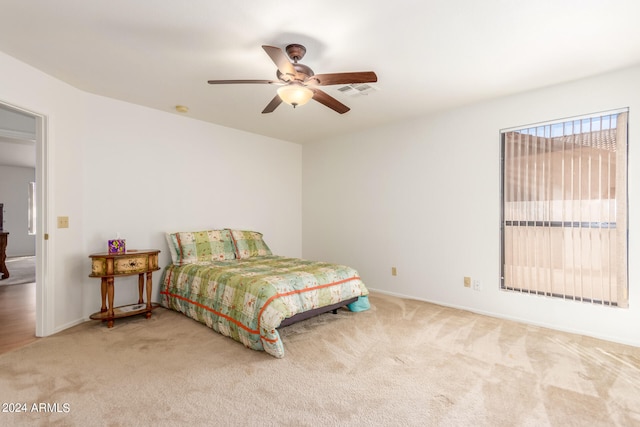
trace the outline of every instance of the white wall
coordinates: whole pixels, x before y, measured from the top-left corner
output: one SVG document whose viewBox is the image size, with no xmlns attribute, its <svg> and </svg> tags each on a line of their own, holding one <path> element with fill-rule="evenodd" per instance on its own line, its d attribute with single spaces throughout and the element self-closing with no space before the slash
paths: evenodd
<svg viewBox="0 0 640 427">
<path fill-rule="evenodd" d="M 158 248 L 162 250 L 160 261 L 165 266 L 169 258 L 163 232 L 214 227 L 233 227 L 254 229 L 262 232 L 275 253 L 293 256 L 301 256 L 301 146 L 241 132 L 168 113 L 149 109 L 82 92 L 0 52 L 0 101 L 44 115 L 47 119 L 50 174 L 47 179 L 50 190 L 48 231 L 50 256 L 47 274 L 53 278 L 47 285 L 54 309 L 48 330 L 55 332 L 85 319 L 100 306 L 99 280 L 90 278 L 89 254 L 106 250 L 106 241 L 118 232 L 126 239 L 129 248 Z M 137 301 L 135 286 L 117 282 L 115 304 L 125 304 Z M 71 224 L 67 229 L 54 228 L 56 216 L 68 216 Z M 154 300 L 158 299 L 159 272 L 154 275 Z"/>
<path fill-rule="evenodd" d="M 640 151 L 636 148 L 635 129 L 640 120 L 640 66 L 619 72 L 465 107 L 416 120 L 306 145 L 303 150 L 303 257 L 349 264 L 357 268 L 367 285 L 372 289 L 598 337 L 640 346 L 640 289 L 640 264 L 634 261 L 640 257 L 640 228 L 634 226 L 634 213 L 640 205 Z M 619 309 L 499 291 L 500 152 L 499 129 L 630 106 L 629 135 L 629 275 L 630 309 Z M 478 292 L 463 286 L 464 275 L 481 280 L 484 289 Z M 398 276 L 391 276 L 391 266 L 397 267 Z"/>
<path fill-rule="evenodd" d="M 639 345 L 639 330 L 631 325 L 640 325 L 640 269 L 634 262 L 640 254 L 640 232 L 633 224 L 633 213 L 640 200 L 640 151 L 634 148 L 634 125 L 640 122 L 640 67 L 604 76 L 445 112 L 418 120 L 325 141 L 305 147 L 265 138 L 85 93 L 0 53 L 0 101 L 45 115 L 48 121 L 49 177 L 49 260 L 47 274 L 54 279 L 47 283 L 54 308 L 50 330 L 57 331 L 83 320 L 99 306 L 99 280 L 90 278 L 89 253 L 103 251 L 106 240 L 119 231 L 130 247 L 163 249 L 161 264 L 168 262 L 163 232 L 210 227 L 237 227 L 261 230 L 275 253 L 347 263 L 357 267 L 370 288 Z M 630 107 L 629 208 L 630 309 L 613 309 L 498 291 L 499 259 L 499 129 L 626 106 Z M 135 294 L 134 285 L 117 285 L 116 303 L 129 303 Z M 477 293 L 462 286 L 463 275 L 481 279 L 485 288 Z M 55 216 L 70 217 L 70 229 L 55 229 Z M 398 277 L 390 276 L 391 265 L 398 267 Z"/>
<path fill-rule="evenodd" d="M 4 218 L 3 230 L 10 233 L 8 237 L 8 242 L 6 253 L 8 257 L 35 255 L 35 236 L 28 234 L 28 182 L 35 182 L 35 169 L 22 167 L 4 166 L 0 166 L 0 201 L 4 206 Z"/>
<path fill-rule="evenodd" d="M 261 231 L 274 254 L 301 257 L 301 146 L 223 127 L 106 98 L 93 96 L 88 102 L 88 109 L 91 113 L 86 119 L 87 138 L 84 145 L 83 208 L 86 254 L 106 251 L 107 240 L 115 238 L 117 233 L 126 240 L 127 248 L 158 248 L 162 250 L 160 261 L 163 266 L 170 262 L 164 233 L 228 227 Z M 87 278 L 82 285 L 90 289 L 84 302 L 87 314 L 99 307 L 99 280 Z M 131 286 L 118 286 L 115 298 L 116 306 L 135 302 L 137 277 L 130 278 Z M 77 269 L 90 273 L 88 259 L 81 258 Z M 159 301 L 159 290 L 155 285 L 154 300 Z M 158 271 L 154 283 L 161 277 Z"/>
<path fill-rule="evenodd" d="M 52 278 L 46 284 L 46 305 L 54 307 L 48 318 L 44 319 L 45 327 L 43 333 L 47 334 L 57 331 L 82 319 L 84 308 L 82 304 L 83 289 L 77 285 L 82 283 L 82 277 L 85 272 L 70 271 L 68 265 L 75 260 L 86 256 L 82 226 L 82 177 L 79 160 L 82 156 L 83 144 L 82 124 L 85 113 L 83 107 L 87 95 L 0 52 L 0 68 L 2 75 L 0 82 L 0 101 L 44 115 L 49 119 L 47 141 L 50 157 L 49 162 L 51 174 L 38 186 L 42 190 L 46 184 L 52 197 L 47 202 L 47 209 L 50 214 L 45 229 L 39 229 L 37 233 L 49 233 L 49 240 L 45 243 L 49 249 L 48 267 L 46 272 L 38 272 Z M 52 226 L 57 215 L 70 215 L 73 227 L 59 231 Z M 41 234 L 36 238 L 43 238 Z"/>
</svg>

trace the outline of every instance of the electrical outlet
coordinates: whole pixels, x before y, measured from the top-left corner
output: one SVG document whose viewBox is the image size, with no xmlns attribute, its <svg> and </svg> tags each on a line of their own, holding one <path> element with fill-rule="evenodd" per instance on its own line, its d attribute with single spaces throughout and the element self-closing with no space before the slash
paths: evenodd
<svg viewBox="0 0 640 427">
<path fill-rule="evenodd" d="M 392 267 L 391 270 L 392 277 L 393 276 L 397 276 L 397 271 L 396 267 Z"/>
<path fill-rule="evenodd" d="M 482 285 L 480 280 L 477 279 L 473 281 L 473 289 L 476 291 L 481 291 L 482 289 Z"/>
<path fill-rule="evenodd" d="M 470 288 L 471 286 L 471 277 L 465 276 L 464 279 L 464 287 Z"/>
<path fill-rule="evenodd" d="M 69 220 L 68 216 L 59 216 L 57 219 L 57 227 L 60 228 L 68 228 L 69 226 Z"/>
</svg>

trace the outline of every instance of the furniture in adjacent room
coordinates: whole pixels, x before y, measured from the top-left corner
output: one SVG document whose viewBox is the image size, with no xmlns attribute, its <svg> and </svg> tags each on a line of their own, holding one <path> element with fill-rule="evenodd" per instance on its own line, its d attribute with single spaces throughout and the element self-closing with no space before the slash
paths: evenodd
<svg viewBox="0 0 640 427">
<path fill-rule="evenodd" d="M 8 232 L 4 232 L 0 230 L 0 273 L 2 276 L 0 280 L 8 279 L 10 275 L 6 265 L 6 249 L 8 241 L 8 237 L 9 233 Z"/>
<path fill-rule="evenodd" d="M 90 255 L 92 262 L 92 271 L 89 277 L 101 278 L 101 309 L 89 317 L 95 320 L 106 321 L 109 328 L 113 327 L 114 319 L 143 314 L 149 319 L 152 310 L 159 305 L 151 303 L 152 287 L 152 272 L 159 270 L 158 263 L 158 255 L 161 250 L 129 250 L 122 253 L 98 253 Z M 137 303 L 114 308 L 114 281 L 116 277 L 132 276 L 138 274 L 138 288 L 139 298 Z M 145 277 L 146 275 L 146 304 L 144 300 Z"/>
</svg>

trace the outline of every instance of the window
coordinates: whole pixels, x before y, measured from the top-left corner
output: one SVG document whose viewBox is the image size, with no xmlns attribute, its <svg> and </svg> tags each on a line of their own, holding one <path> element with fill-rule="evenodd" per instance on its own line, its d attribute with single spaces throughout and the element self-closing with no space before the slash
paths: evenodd
<svg viewBox="0 0 640 427">
<path fill-rule="evenodd" d="M 28 235 L 36 235 L 36 191 L 35 182 L 28 182 L 28 217 L 27 221 L 28 227 Z"/>
<path fill-rule="evenodd" d="M 501 189 L 502 195 L 501 228 L 501 288 L 506 291 L 514 291 L 622 307 L 628 307 L 627 264 L 627 109 L 515 129 L 501 131 L 502 159 Z"/>
</svg>

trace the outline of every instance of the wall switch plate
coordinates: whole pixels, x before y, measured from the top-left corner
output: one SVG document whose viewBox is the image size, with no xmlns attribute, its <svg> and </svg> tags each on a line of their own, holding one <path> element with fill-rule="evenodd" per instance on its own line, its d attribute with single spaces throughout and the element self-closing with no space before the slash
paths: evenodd
<svg viewBox="0 0 640 427">
<path fill-rule="evenodd" d="M 68 228 L 69 226 L 69 217 L 67 216 L 59 216 L 57 219 L 57 227 L 60 228 Z"/>
<path fill-rule="evenodd" d="M 470 288 L 471 286 L 471 277 L 465 276 L 464 279 L 464 287 Z"/>
<path fill-rule="evenodd" d="M 396 267 L 392 267 L 391 272 L 392 276 L 397 276 L 397 271 Z"/>
<path fill-rule="evenodd" d="M 481 291 L 482 289 L 481 281 L 477 279 L 473 281 L 473 289 L 476 291 Z"/>
</svg>

